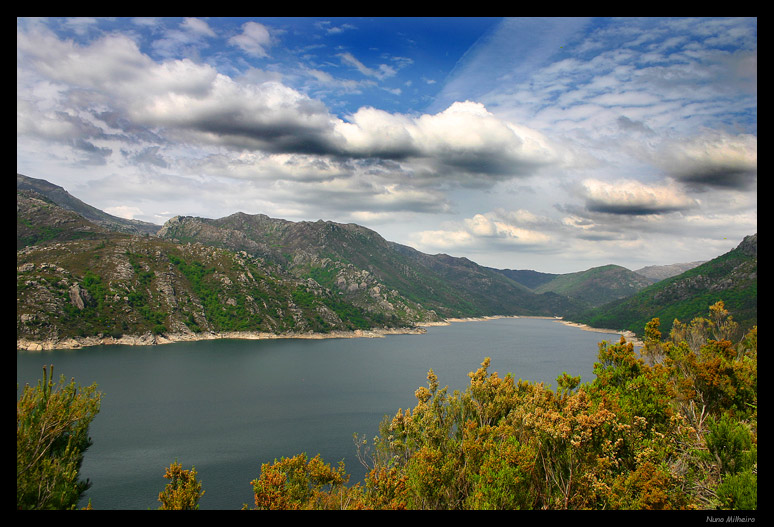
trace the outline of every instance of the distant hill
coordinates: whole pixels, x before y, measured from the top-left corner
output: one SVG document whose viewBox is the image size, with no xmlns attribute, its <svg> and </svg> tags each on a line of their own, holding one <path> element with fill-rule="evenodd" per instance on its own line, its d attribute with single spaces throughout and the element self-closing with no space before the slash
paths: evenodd
<svg viewBox="0 0 774 527">
<path fill-rule="evenodd" d="M 726 308 L 743 330 L 757 324 L 757 234 L 746 237 L 735 249 L 671 278 L 656 283 L 631 296 L 573 316 L 573 320 L 598 328 L 625 329 L 641 334 L 646 323 L 653 317 L 660 318 L 662 334 L 668 334 L 675 319 L 689 323 L 693 318 L 706 315 L 709 306 L 720 300 L 724 302 Z"/>
<path fill-rule="evenodd" d="M 628 297 L 653 283 L 653 280 L 647 278 L 623 267 L 615 265 L 608 265 L 589 269 L 585 271 L 558 275 L 553 279 L 536 287 L 535 291 L 539 293 L 546 292 L 553 292 L 581 302 L 591 307 L 599 306 L 612 301 Z"/>
<path fill-rule="evenodd" d="M 656 282 L 678 275 L 700 265 L 706 261 L 694 261 L 696 262 L 681 263 L 657 266 L 648 266 L 635 270 L 636 273 L 646 277 Z"/>
<path fill-rule="evenodd" d="M 74 212 L 97 225 L 111 230 L 136 234 L 154 234 L 159 230 L 160 226 L 151 223 L 116 217 L 85 203 L 69 194 L 66 190 L 45 180 L 32 178 L 17 173 L 17 190 L 29 190 L 34 191 L 63 208 Z"/>
<path fill-rule="evenodd" d="M 601 305 L 614 300 L 627 297 L 652 284 L 654 280 L 620 266 L 608 265 L 573 273 L 557 274 L 543 273 L 531 270 L 497 270 L 502 274 L 540 294 L 553 293 L 567 298 L 573 301 L 574 305 L 570 312 Z"/>
</svg>

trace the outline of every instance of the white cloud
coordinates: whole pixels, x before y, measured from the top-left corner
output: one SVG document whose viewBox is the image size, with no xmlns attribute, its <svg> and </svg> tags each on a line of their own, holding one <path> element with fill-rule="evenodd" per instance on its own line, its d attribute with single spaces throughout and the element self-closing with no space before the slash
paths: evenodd
<svg viewBox="0 0 774 527">
<path fill-rule="evenodd" d="M 216 35 L 215 31 L 211 29 L 207 22 L 197 18 L 190 17 L 186 17 L 180 26 L 195 33 L 210 37 L 215 37 Z"/>
<path fill-rule="evenodd" d="M 656 154 L 655 163 L 663 169 L 666 173 L 687 184 L 699 187 L 746 188 L 755 183 L 757 176 L 757 137 L 750 134 L 731 135 L 727 133 L 716 131 L 708 131 L 702 135 L 665 143 Z"/>
<path fill-rule="evenodd" d="M 585 199 L 587 209 L 593 212 L 632 215 L 660 214 L 690 209 L 697 206 L 697 202 L 686 195 L 680 188 L 673 184 L 659 185 L 649 185 L 633 180 L 624 180 L 611 183 L 595 179 L 587 179 L 581 182 L 581 195 Z"/>
<path fill-rule="evenodd" d="M 444 250 L 456 252 L 462 250 L 480 252 L 495 250 L 504 250 L 508 251 L 525 249 L 540 250 L 550 250 L 555 240 L 543 227 L 553 222 L 539 217 L 526 210 L 508 211 L 502 210 L 480 213 L 456 223 L 451 224 L 445 229 L 420 231 L 413 234 L 414 242 L 421 248 L 429 251 Z"/>
<path fill-rule="evenodd" d="M 345 151 L 353 155 L 372 156 L 394 159 L 410 159 L 418 174 L 422 173 L 443 179 L 444 183 L 457 182 L 469 186 L 489 186 L 498 180 L 533 175 L 543 167 L 567 162 L 567 154 L 562 152 L 540 133 L 523 126 L 501 120 L 487 110 L 482 104 L 467 101 L 455 103 L 440 113 L 415 116 L 396 115 L 371 108 L 362 108 L 345 122 L 339 122 L 335 130 L 344 140 Z"/>
<path fill-rule="evenodd" d="M 757 38 L 749 20 L 562 20 L 507 20 L 470 49 L 449 77 L 436 102 L 426 107 L 412 95 L 423 78 L 444 79 L 444 72 L 416 69 L 420 58 L 404 48 L 385 48 L 376 62 L 363 58 L 374 50 L 327 46 L 330 41 L 305 39 L 306 46 L 285 46 L 293 30 L 199 18 L 159 19 L 122 27 L 107 19 L 69 21 L 17 20 L 17 167 L 36 167 L 31 176 L 50 177 L 97 206 L 150 221 L 171 211 L 215 217 L 242 210 L 298 219 L 318 218 L 377 222 L 401 242 L 414 232 L 416 243 L 458 255 L 543 254 L 567 250 L 567 258 L 637 258 L 667 239 L 697 235 L 711 249 L 712 232 L 726 231 L 729 239 L 756 230 L 757 140 Z M 405 109 L 386 109 L 387 89 L 400 90 Z M 336 38 L 337 32 L 313 31 L 315 38 Z M 702 245 L 685 244 L 685 254 Z"/>
<path fill-rule="evenodd" d="M 250 21 L 243 24 L 242 28 L 243 32 L 229 39 L 230 44 L 237 46 L 250 55 L 257 57 L 262 57 L 267 56 L 267 48 L 272 45 L 271 35 L 267 27 L 257 22 Z"/>
<path fill-rule="evenodd" d="M 130 206 L 121 205 L 117 206 L 104 208 L 106 213 L 122 218 L 129 219 L 135 219 L 135 217 L 143 215 L 143 213 L 138 207 Z"/>
<path fill-rule="evenodd" d="M 380 64 L 377 69 L 373 69 L 366 66 L 349 52 L 339 54 L 339 56 L 344 63 L 354 67 L 356 69 L 362 74 L 368 77 L 373 77 L 382 80 L 394 76 L 396 73 L 396 69 L 386 64 Z"/>
</svg>

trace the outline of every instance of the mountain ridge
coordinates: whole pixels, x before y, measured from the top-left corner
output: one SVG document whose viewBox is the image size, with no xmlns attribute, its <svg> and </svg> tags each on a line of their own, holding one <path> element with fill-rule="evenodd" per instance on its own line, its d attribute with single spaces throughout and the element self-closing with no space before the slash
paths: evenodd
<svg viewBox="0 0 774 527">
<path fill-rule="evenodd" d="M 96 224 L 111 230 L 139 234 L 155 234 L 161 226 L 139 220 L 127 219 L 114 216 L 83 202 L 61 187 L 51 183 L 46 180 L 33 178 L 17 173 L 17 190 L 30 190 L 44 196 L 64 209 L 73 211 Z"/>
<path fill-rule="evenodd" d="M 297 276 L 329 273 L 342 266 L 351 266 L 371 274 L 388 289 L 400 291 L 402 295 L 435 311 L 444 317 L 470 317 L 490 315 L 528 315 L 553 316 L 569 302 L 551 295 L 535 294 L 523 286 L 467 259 L 442 255 L 428 255 L 407 246 L 387 241 L 376 232 L 363 226 L 326 221 L 306 222 L 293 222 L 256 215 L 238 213 L 224 218 L 212 219 L 189 217 L 176 217 L 168 221 L 159 232 L 160 237 L 178 242 L 197 241 L 233 250 L 243 250 L 279 264 L 283 263 Z"/>
<path fill-rule="evenodd" d="M 320 220 L 296 222 L 240 212 L 216 219 L 177 215 L 160 226 L 145 224 L 139 231 L 136 222 L 124 223 L 78 200 L 56 185 L 17 174 L 17 337 L 33 341 L 114 335 L 144 335 L 144 341 L 161 341 L 171 335 L 191 339 L 243 330 L 266 334 L 302 335 L 373 330 L 416 330 L 417 325 L 440 323 L 446 319 L 497 316 L 560 316 L 597 327 L 610 327 L 613 322 L 596 323 L 600 318 L 589 318 L 588 308 L 608 310 L 609 301 L 620 302 L 651 286 L 653 280 L 619 266 L 609 265 L 574 273 L 556 275 L 534 271 L 502 270 L 485 267 L 465 258 L 442 254 L 428 255 L 408 246 L 386 240 L 377 232 L 359 225 Z M 49 315 L 35 307 L 36 302 L 47 307 Z M 755 234 L 755 257 L 757 266 L 757 238 Z"/>
</svg>

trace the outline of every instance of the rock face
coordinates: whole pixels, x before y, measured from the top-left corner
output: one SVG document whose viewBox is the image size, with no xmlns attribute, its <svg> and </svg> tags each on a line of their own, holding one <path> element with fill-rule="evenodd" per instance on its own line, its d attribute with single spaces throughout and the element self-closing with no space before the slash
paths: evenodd
<svg viewBox="0 0 774 527">
<path fill-rule="evenodd" d="M 77 283 L 69 287 L 69 297 L 72 304 L 76 306 L 79 310 L 83 310 L 88 302 L 92 300 L 91 296 L 87 290 L 81 289 L 79 284 Z"/>
</svg>

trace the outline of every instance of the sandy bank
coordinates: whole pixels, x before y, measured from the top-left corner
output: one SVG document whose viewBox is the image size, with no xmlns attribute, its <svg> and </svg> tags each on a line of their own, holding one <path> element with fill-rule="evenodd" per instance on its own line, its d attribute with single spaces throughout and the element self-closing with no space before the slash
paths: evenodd
<svg viewBox="0 0 774 527">
<path fill-rule="evenodd" d="M 628 342 L 632 342 L 636 346 L 643 346 L 642 342 L 638 340 L 633 332 L 625 330 L 616 330 L 591 327 L 585 324 L 577 323 L 563 320 L 561 317 L 543 316 L 488 316 L 484 317 L 456 318 L 450 318 L 440 322 L 421 323 L 421 327 L 447 326 L 452 323 L 469 322 L 484 321 L 502 319 L 516 319 L 520 318 L 553 320 L 560 323 L 583 330 L 600 333 L 614 334 L 625 337 Z"/>
<path fill-rule="evenodd" d="M 277 334 L 261 332 L 187 333 L 154 335 L 150 333 L 139 335 L 116 338 L 109 336 L 100 336 L 54 340 L 34 341 L 26 339 L 17 339 L 17 350 L 34 351 L 42 351 L 60 349 L 78 349 L 86 347 L 104 345 L 133 345 L 144 346 L 159 345 L 180 342 L 189 342 L 205 340 L 230 339 L 255 340 L 288 339 L 323 339 L 346 338 L 382 338 L 388 335 L 413 334 L 425 334 L 427 327 L 447 326 L 453 323 L 474 322 L 513 318 L 532 318 L 553 320 L 582 330 L 619 335 L 638 346 L 643 346 L 632 332 L 595 328 L 582 324 L 566 321 L 556 317 L 526 316 L 486 316 L 487 317 L 451 318 L 437 322 L 423 322 L 414 327 L 398 328 L 387 328 L 347 331 L 334 331 L 327 333 L 295 333 Z"/>
<path fill-rule="evenodd" d="M 632 342 L 636 346 L 642 346 L 643 344 L 636 336 L 633 332 L 626 330 L 617 330 L 598 328 L 594 328 L 584 324 L 561 320 L 560 320 L 563 324 L 581 329 L 587 331 L 615 334 L 626 338 L 627 342 Z"/>
<path fill-rule="evenodd" d="M 136 345 L 140 346 L 159 345 L 180 342 L 189 342 L 207 340 L 230 339 L 255 340 L 288 339 L 322 339 L 345 338 L 382 338 L 388 335 L 409 334 L 422 334 L 427 332 L 423 327 L 409 327 L 407 328 L 390 328 L 348 331 L 334 331 L 327 333 L 298 333 L 276 334 L 260 332 L 240 332 L 167 334 L 155 335 L 148 333 L 137 336 L 124 336 L 117 338 L 106 336 L 100 336 L 54 340 L 35 341 L 24 339 L 17 339 L 17 350 L 34 351 L 42 351 L 58 349 L 79 349 L 85 347 L 104 345 Z"/>
</svg>

